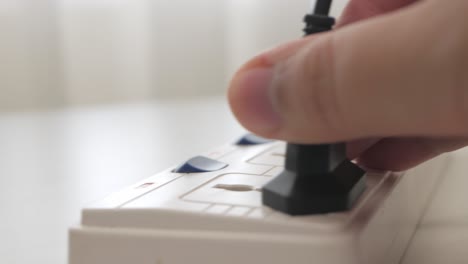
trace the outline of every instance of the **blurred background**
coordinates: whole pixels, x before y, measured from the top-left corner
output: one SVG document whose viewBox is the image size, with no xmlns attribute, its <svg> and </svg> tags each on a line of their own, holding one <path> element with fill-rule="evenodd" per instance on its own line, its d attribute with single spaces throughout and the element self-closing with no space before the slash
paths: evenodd
<svg viewBox="0 0 468 264">
<path fill-rule="evenodd" d="M 308 0 L 92 0 L 0 0 L 0 111 L 6 112 L 70 106 L 139 101 L 171 97 L 183 97 L 224 94 L 230 77 L 238 66 L 251 56 L 280 42 L 300 37 L 303 24 L 301 20 L 309 4 Z M 347 0 L 339 0 L 334 2 L 332 13 L 338 16 Z"/>
<path fill-rule="evenodd" d="M 0 0 L 0 263 L 15 264 L 31 263 L 58 264 L 67 263 L 68 228 L 79 225 L 81 208 L 129 185 L 227 142 L 233 142 L 246 132 L 232 116 L 224 96 L 229 79 L 236 69 L 250 57 L 281 42 L 302 37 L 302 19 L 309 6 L 309 0 Z M 407 251 L 408 259 L 403 263 L 468 263 L 467 259 L 457 262 L 453 259 L 463 255 L 468 239 L 468 225 L 459 219 L 466 219 L 466 178 L 464 165 L 468 154 L 463 154 L 448 173 L 457 176 L 443 186 L 445 195 L 438 196 L 430 219 L 423 223 L 414 240 L 416 245 Z M 348 0 L 333 0 L 332 14 L 337 18 Z"/>
<path fill-rule="evenodd" d="M 0 0 L 0 234 L 0 263 L 16 264 L 29 263 L 66 264 L 68 228 L 79 225 L 81 208 L 114 192 L 209 149 L 234 140 L 245 132 L 232 116 L 224 96 L 230 76 L 250 57 L 281 42 L 302 37 L 302 18 L 309 8 L 309 0 Z M 339 13 L 345 2 L 334 0 L 333 11 L 335 15 Z"/>
</svg>

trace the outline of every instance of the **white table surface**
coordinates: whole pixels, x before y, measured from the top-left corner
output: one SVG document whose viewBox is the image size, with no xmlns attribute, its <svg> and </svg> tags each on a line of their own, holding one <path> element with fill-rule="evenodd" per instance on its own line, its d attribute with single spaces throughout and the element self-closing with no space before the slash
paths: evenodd
<svg viewBox="0 0 468 264">
<path fill-rule="evenodd" d="M 0 263 L 14 264 L 21 263 L 64 264 L 67 257 L 67 227 L 78 223 L 82 206 L 115 191 L 208 149 L 233 140 L 244 133 L 230 113 L 223 97 L 213 97 L 182 100 L 159 101 L 121 105 L 66 109 L 28 113 L 0 114 Z M 403 264 L 468 263 L 468 178 L 467 171 L 468 151 L 458 151 L 446 179 L 442 183 L 431 204 L 423 221 L 406 253 Z"/>
</svg>

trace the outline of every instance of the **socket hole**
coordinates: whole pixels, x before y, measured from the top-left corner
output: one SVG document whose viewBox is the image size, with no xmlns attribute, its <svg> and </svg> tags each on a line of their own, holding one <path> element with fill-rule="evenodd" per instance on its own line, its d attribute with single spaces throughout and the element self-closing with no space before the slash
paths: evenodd
<svg viewBox="0 0 468 264">
<path fill-rule="evenodd" d="M 285 157 L 285 153 L 282 153 L 274 152 L 270 155 L 274 156 Z"/>
<path fill-rule="evenodd" d="M 262 190 L 259 188 L 257 188 L 253 186 L 240 184 L 218 184 L 212 187 L 214 188 L 221 189 L 229 191 L 241 192 L 258 191 L 260 192 Z"/>
<path fill-rule="evenodd" d="M 148 183 L 145 183 L 137 187 L 136 188 L 136 189 L 140 189 L 148 187 L 154 184 L 155 183 L 150 182 L 146 182 Z"/>
</svg>

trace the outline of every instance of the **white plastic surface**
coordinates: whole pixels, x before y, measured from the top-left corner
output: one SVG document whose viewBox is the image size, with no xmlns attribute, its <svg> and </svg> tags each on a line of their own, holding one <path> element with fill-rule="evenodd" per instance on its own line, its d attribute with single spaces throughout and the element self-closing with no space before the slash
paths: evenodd
<svg viewBox="0 0 468 264">
<path fill-rule="evenodd" d="M 261 187 L 281 171 L 284 158 L 284 143 L 275 142 L 254 146 L 239 146 L 227 145 L 203 154 L 229 164 L 226 168 L 216 172 L 183 174 L 174 173 L 169 169 L 123 190 L 83 210 L 81 225 L 70 231 L 70 264 L 108 263 L 165 263 L 176 264 L 191 263 L 195 264 L 220 263 L 266 263 L 270 264 L 291 263 L 353 264 L 398 263 L 423 213 L 436 184 L 444 173 L 449 156 L 443 156 L 422 165 L 404 174 L 385 172 L 367 173 L 367 188 L 353 209 L 347 212 L 310 216 L 291 217 L 261 205 Z"/>
</svg>

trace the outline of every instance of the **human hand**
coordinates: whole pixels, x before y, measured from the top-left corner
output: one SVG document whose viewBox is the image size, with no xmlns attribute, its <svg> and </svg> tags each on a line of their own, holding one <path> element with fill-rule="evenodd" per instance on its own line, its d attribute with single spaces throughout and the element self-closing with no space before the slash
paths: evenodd
<svg viewBox="0 0 468 264">
<path fill-rule="evenodd" d="M 442 153 L 468 145 L 468 28 L 466 20 L 468 1 L 464 0 L 443 1 L 439 0 L 351 0 L 338 23 L 338 29 L 330 32 L 314 35 L 285 44 L 257 56 L 244 65 L 233 78 L 228 94 L 231 107 L 238 120 L 249 130 L 259 135 L 299 143 L 316 143 L 347 142 L 348 156 L 368 167 L 380 169 L 405 170 Z"/>
</svg>

